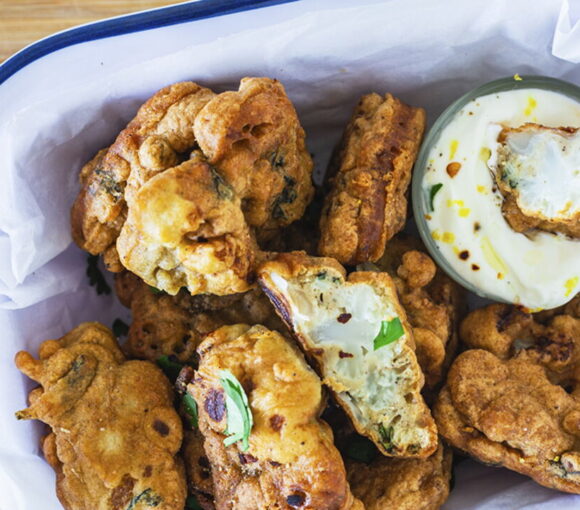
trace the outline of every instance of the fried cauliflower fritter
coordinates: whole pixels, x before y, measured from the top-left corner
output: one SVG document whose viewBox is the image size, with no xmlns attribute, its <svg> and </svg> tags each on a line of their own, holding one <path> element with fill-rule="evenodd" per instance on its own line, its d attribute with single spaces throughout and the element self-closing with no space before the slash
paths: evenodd
<svg viewBox="0 0 580 510">
<path fill-rule="evenodd" d="M 398 300 L 394 284 L 387 273 L 369 272 L 353 272 L 346 278 L 345 270 L 334 259 L 310 257 L 300 252 L 280 255 L 259 267 L 258 274 L 260 284 L 303 349 L 317 367 L 325 383 L 333 392 L 337 401 L 348 414 L 358 432 L 372 440 L 385 456 L 428 457 L 437 447 L 437 432 L 434 422 L 421 394 L 424 378 L 415 356 L 413 337 L 405 313 Z M 397 332 L 389 338 L 391 326 Z"/>
<path fill-rule="evenodd" d="M 449 497 L 452 466 L 452 454 L 449 448 L 439 444 L 438 449 L 430 456 L 424 459 L 396 459 L 379 456 L 368 464 L 350 460 L 346 462 L 348 478 L 353 494 L 363 502 L 365 510 L 383 510 L 387 509 L 408 510 L 438 510 Z"/>
<path fill-rule="evenodd" d="M 330 179 L 330 192 L 326 198 L 320 223 L 321 235 L 319 250 L 321 255 L 335 258 L 343 264 L 351 265 L 378 260 L 383 255 L 387 241 L 404 227 L 407 211 L 406 192 L 410 181 L 412 167 L 416 157 L 425 126 L 425 113 L 423 109 L 410 107 L 388 94 L 383 97 L 375 93 L 362 96 L 344 133 L 339 149 L 332 159 L 327 175 Z"/>
<path fill-rule="evenodd" d="M 204 448 L 204 438 L 198 428 L 192 430 L 188 430 L 184 432 L 184 447 L 182 453 L 186 470 L 189 492 L 194 495 L 203 510 L 215 510 L 212 470 Z"/>
<path fill-rule="evenodd" d="M 221 328 L 206 338 L 199 347 L 200 364 L 193 383 L 188 385 L 188 391 L 197 402 L 199 414 L 199 426 L 205 440 L 204 447 L 213 473 L 215 504 L 216 509 L 265 509 L 269 508 L 340 509 L 362 508 L 359 502 L 354 500 L 348 486 L 344 465 L 334 445 L 331 428 L 318 417 L 324 405 L 321 383 L 296 349 L 280 335 L 261 326 L 236 325 Z M 241 384 L 246 395 L 253 420 L 247 451 L 238 441 L 226 447 L 224 441 L 231 418 L 226 410 L 224 390 L 220 381 L 224 370 L 229 370 Z"/>
<path fill-rule="evenodd" d="M 221 295 L 247 291 L 251 286 L 252 272 L 258 249 L 252 232 L 246 223 L 240 207 L 240 200 L 226 181 L 208 164 L 193 158 L 152 178 L 140 188 L 133 199 L 127 218 L 117 241 L 117 249 L 123 266 L 140 277 L 148 284 L 174 295 L 184 286 L 191 294 L 210 293 Z"/>
<path fill-rule="evenodd" d="M 192 82 L 184 82 L 171 85 L 160 90 L 141 106 L 136 116 L 120 134 L 110 148 L 101 150 L 80 172 L 81 189 L 71 210 L 72 236 L 78 246 L 92 254 L 103 254 L 108 268 L 114 272 L 122 270 L 116 251 L 115 243 L 127 216 L 127 203 L 131 201 L 137 189 L 152 176 L 178 164 L 195 145 L 195 138 L 193 134 L 193 121 L 200 109 L 214 96 L 213 92 Z"/>
<path fill-rule="evenodd" d="M 126 272 L 117 275 L 115 279 L 115 289 L 122 303 L 131 309 L 132 319 L 129 329 L 127 341 L 123 348 L 130 358 L 157 360 L 163 355 L 170 356 L 183 363 L 192 361 L 199 343 L 209 333 L 222 326 L 240 323 L 264 325 L 269 328 L 282 332 L 287 330 L 276 314 L 268 299 L 260 289 L 254 289 L 246 293 L 226 296 L 204 295 L 191 296 L 184 288 L 174 297 L 150 287 L 133 274 Z"/>
<path fill-rule="evenodd" d="M 83 323 L 60 339 L 45 341 L 39 349 L 39 361 L 23 350 L 16 355 L 16 365 L 27 376 L 40 383 L 42 387 L 31 391 L 29 408 L 17 413 L 18 419 L 37 419 L 49 424 L 51 431 L 42 444 L 47 460 L 54 468 L 57 476 L 57 495 L 66 510 L 117 510 L 129 508 L 139 510 L 154 506 L 160 510 L 182 510 L 185 503 L 186 488 L 183 465 L 175 456 L 181 446 L 183 425 L 173 407 L 173 393 L 169 383 L 161 371 L 151 363 L 143 361 L 126 361 L 111 332 L 99 323 Z"/>
<path fill-rule="evenodd" d="M 527 232 L 534 229 L 563 234 L 580 239 L 580 196 L 571 182 L 580 162 L 580 131 L 576 128 L 566 127 L 554 128 L 532 123 L 527 123 L 517 128 L 503 127 L 498 138 L 499 144 L 495 180 L 498 188 L 503 196 L 502 213 L 512 229 L 518 232 Z M 558 189 L 558 196 L 554 197 L 551 193 L 554 189 Z"/>
<path fill-rule="evenodd" d="M 434 412 L 440 433 L 454 446 L 487 463 L 508 468 L 529 476 L 542 485 L 559 490 L 580 494 L 580 324 L 580 320 L 567 315 L 556 315 L 545 324 L 535 321 L 533 316 L 511 305 L 491 305 L 471 313 L 461 325 L 461 338 L 471 349 L 460 355 L 451 366 L 446 384 L 439 396 Z"/>
<path fill-rule="evenodd" d="M 454 446 L 488 464 L 505 467 L 529 476 L 544 486 L 573 493 L 580 493 L 580 436 L 578 424 L 580 417 L 580 403 L 562 388 L 550 382 L 543 367 L 522 357 L 517 357 L 504 361 L 484 350 L 475 349 L 464 352 L 455 361 L 450 369 L 447 383 L 440 394 L 434 410 L 440 434 Z"/>
<path fill-rule="evenodd" d="M 194 132 L 200 147 L 210 164 L 214 165 L 243 200 L 243 211 L 248 224 L 256 229 L 260 239 L 267 239 L 279 228 L 288 225 L 302 216 L 315 191 L 311 181 L 313 163 L 305 145 L 305 134 L 300 124 L 295 110 L 280 82 L 267 78 L 243 78 L 240 83 L 239 90 L 224 92 L 208 102 L 195 119 Z"/>
<path fill-rule="evenodd" d="M 408 319 L 413 329 L 417 358 L 425 376 L 426 388 L 432 389 L 440 383 L 456 351 L 458 340 L 457 327 L 465 308 L 464 291 L 434 264 L 432 259 L 424 252 L 424 248 L 418 239 L 397 237 L 390 241 L 383 257 L 377 262 L 377 266 L 391 275 L 396 286 L 400 301 L 407 314 Z"/>
<path fill-rule="evenodd" d="M 313 195 L 311 175 L 313 163 L 305 147 L 305 136 L 293 106 L 279 82 L 266 78 L 243 78 L 238 92 L 226 92 L 218 95 L 192 82 L 179 83 L 162 89 L 143 105 L 135 118 L 119 136 L 111 147 L 98 153 L 81 171 L 81 190 L 71 211 L 72 234 L 78 246 L 94 254 L 103 254 L 108 269 L 118 272 L 125 268 L 136 274 L 149 284 L 174 295 L 182 287 L 187 287 L 190 293 L 226 295 L 243 292 L 251 288 L 256 264 L 261 257 L 256 239 L 264 242 L 302 216 Z"/>
</svg>

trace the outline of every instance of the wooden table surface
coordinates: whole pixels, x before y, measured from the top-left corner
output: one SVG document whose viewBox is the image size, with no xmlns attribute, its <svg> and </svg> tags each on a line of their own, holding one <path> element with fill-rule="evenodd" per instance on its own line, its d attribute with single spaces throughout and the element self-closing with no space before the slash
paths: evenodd
<svg viewBox="0 0 580 510">
<path fill-rule="evenodd" d="M 182 3 L 178 1 L 146 0 L 123 1 L 119 0 L 0 0 L 0 62 L 25 46 L 39 39 L 58 31 L 88 22 L 132 12 L 173 4 Z"/>
</svg>

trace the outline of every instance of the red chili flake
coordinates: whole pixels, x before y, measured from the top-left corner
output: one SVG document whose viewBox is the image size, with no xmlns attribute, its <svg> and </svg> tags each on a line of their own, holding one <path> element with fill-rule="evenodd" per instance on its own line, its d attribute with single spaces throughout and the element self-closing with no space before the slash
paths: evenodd
<svg viewBox="0 0 580 510">
<path fill-rule="evenodd" d="M 204 407 L 211 419 L 218 422 L 221 421 L 225 414 L 225 404 L 224 393 L 215 389 L 211 389 L 207 398 L 204 403 Z"/>
<path fill-rule="evenodd" d="M 272 467 L 277 467 L 281 466 L 281 462 L 280 464 L 279 462 L 270 460 L 271 461 L 268 461 L 270 465 L 274 466 Z"/>
<path fill-rule="evenodd" d="M 238 455 L 241 464 L 246 465 L 244 464 L 254 463 L 258 461 L 258 459 L 252 455 L 251 454 L 247 454 L 239 453 Z"/>
<path fill-rule="evenodd" d="M 464 250 L 459 253 L 459 258 L 462 260 L 466 260 L 468 259 L 470 255 L 468 250 Z"/>
<path fill-rule="evenodd" d="M 312 353 L 317 356 L 321 356 L 323 353 L 324 352 L 323 349 L 319 348 L 312 350 Z"/>
<path fill-rule="evenodd" d="M 477 271 L 481 268 L 476 264 L 472 264 L 471 267 L 473 271 Z"/>
<path fill-rule="evenodd" d="M 285 417 L 276 414 L 270 417 L 270 424 L 271 428 L 275 431 L 279 431 L 282 427 L 285 421 Z"/>
<path fill-rule="evenodd" d="M 337 321 L 344 324 L 345 323 L 346 323 L 351 319 L 352 315 L 349 313 L 342 313 L 337 317 Z"/>
<path fill-rule="evenodd" d="M 350 358 L 354 357 L 354 355 L 350 353 L 342 351 L 339 351 L 339 357 L 342 358 Z"/>
<path fill-rule="evenodd" d="M 447 165 L 446 170 L 447 174 L 452 178 L 456 176 L 459 172 L 461 168 L 461 163 L 457 162 L 452 162 Z"/>
</svg>

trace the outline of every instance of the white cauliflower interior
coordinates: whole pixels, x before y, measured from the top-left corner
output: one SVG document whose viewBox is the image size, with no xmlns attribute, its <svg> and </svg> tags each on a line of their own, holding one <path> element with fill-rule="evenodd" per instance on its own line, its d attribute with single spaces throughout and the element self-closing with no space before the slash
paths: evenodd
<svg viewBox="0 0 580 510">
<path fill-rule="evenodd" d="M 517 192 L 517 204 L 526 215 L 558 220 L 571 218 L 580 213 L 580 130 L 572 134 L 561 130 L 532 125 L 528 125 L 507 134 L 504 144 L 498 150 L 498 162 L 501 173 L 500 177 L 513 189 Z"/>
<path fill-rule="evenodd" d="M 403 449 L 412 454 L 429 447 L 432 439 L 425 414 L 426 409 L 419 392 L 424 380 L 413 351 L 409 345 L 408 331 L 393 342 L 375 350 L 373 345 L 384 321 L 390 321 L 398 317 L 396 307 L 389 298 L 389 292 L 367 283 L 347 283 L 338 272 L 329 271 L 307 273 L 298 279 L 288 280 L 273 271 L 268 275 L 276 291 L 287 303 L 289 314 L 295 333 L 307 343 L 309 351 L 319 359 L 324 382 L 333 389 L 349 410 L 357 429 L 381 445 L 388 454 Z"/>
</svg>

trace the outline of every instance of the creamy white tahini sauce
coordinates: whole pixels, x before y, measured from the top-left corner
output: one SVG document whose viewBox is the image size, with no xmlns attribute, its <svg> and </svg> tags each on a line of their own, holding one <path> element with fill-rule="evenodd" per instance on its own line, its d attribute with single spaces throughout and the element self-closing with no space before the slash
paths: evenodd
<svg viewBox="0 0 580 510">
<path fill-rule="evenodd" d="M 426 216 L 431 235 L 444 256 L 460 275 L 485 292 L 532 309 L 552 308 L 568 302 L 580 289 L 580 242 L 548 233 L 538 232 L 531 237 L 514 232 L 504 218 L 501 209 L 502 197 L 496 189 L 488 164 L 494 161 L 497 145 L 498 124 L 515 127 L 530 121 L 552 127 L 567 126 L 580 127 L 580 103 L 564 95 L 540 89 L 521 89 L 483 96 L 472 101 L 459 111 L 443 130 L 439 139 L 430 152 L 423 184 L 424 191 L 428 193 L 432 186 L 439 183 L 444 184 L 434 198 L 434 210 Z M 453 178 L 447 172 L 449 163 L 460 163 L 461 168 Z"/>
</svg>

